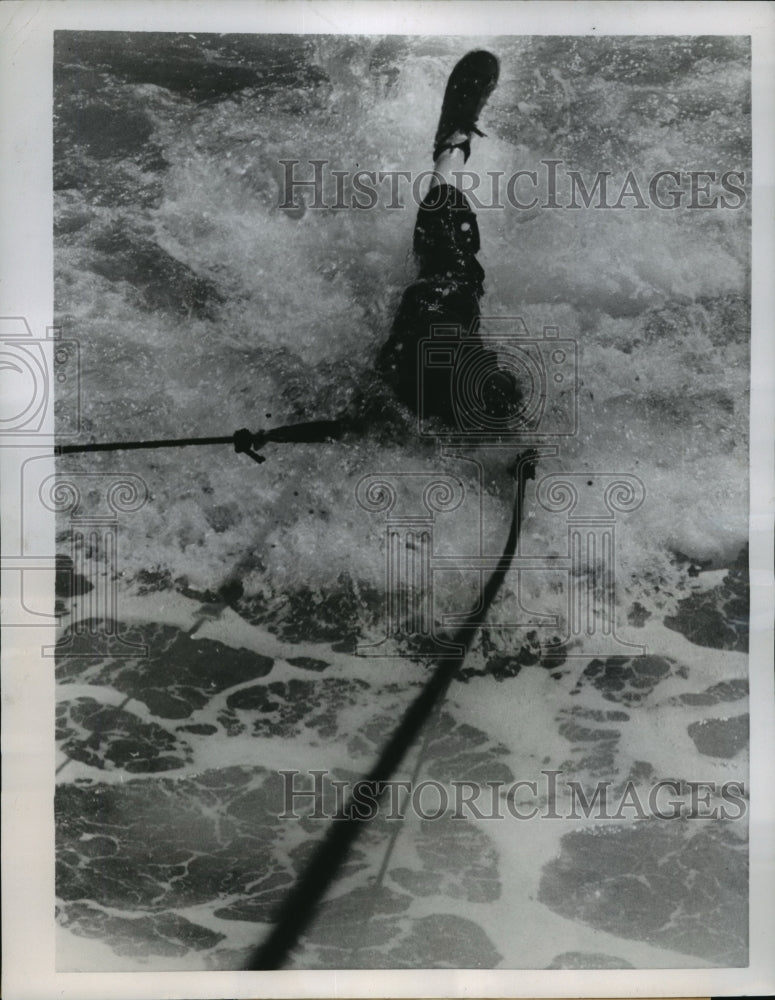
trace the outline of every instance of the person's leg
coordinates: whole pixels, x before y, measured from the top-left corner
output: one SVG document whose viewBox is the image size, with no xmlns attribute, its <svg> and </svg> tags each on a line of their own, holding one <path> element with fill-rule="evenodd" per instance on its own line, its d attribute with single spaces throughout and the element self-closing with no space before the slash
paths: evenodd
<svg viewBox="0 0 775 1000">
<path fill-rule="evenodd" d="M 476 215 L 464 194 L 455 185 L 455 172 L 461 170 L 469 157 L 472 135 L 482 135 L 475 122 L 498 77 L 498 64 L 494 56 L 484 52 L 473 52 L 464 57 L 453 70 L 447 86 L 434 145 L 434 169 L 437 175 L 419 208 L 414 233 L 414 252 L 419 265 L 418 279 L 405 290 L 389 338 L 379 355 L 378 370 L 403 403 L 423 417 L 437 417 L 453 430 L 458 424 L 458 401 L 455 397 L 453 365 L 428 365 L 420 352 L 420 343 L 431 336 L 434 327 L 456 328 L 470 351 L 479 351 L 474 367 L 479 371 L 490 369 L 496 376 L 488 380 L 486 405 L 495 412 L 513 404 L 513 386 L 504 387 L 512 396 L 508 402 L 498 384 L 496 357 L 483 346 L 476 330 L 485 274 L 476 256 L 481 246 Z M 445 338 L 455 340 L 452 328 Z"/>
<path fill-rule="evenodd" d="M 464 196 L 457 188 L 443 183 L 432 187 L 419 207 L 414 236 L 414 251 L 419 267 L 418 277 L 405 291 L 394 320 L 390 337 L 381 352 L 378 363 L 381 374 L 401 401 L 413 411 L 439 418 L 449 425 L 454 425 L 454 409 L 450 391 L 450 368 L 421 368 L 420 343 L 431 335 L 434 326 L 457 327 L 464 336 L 479 317 L 479 303 L 483 290 L 484 272 L 476 257 L 479 247 L 479 234 L 475 215 Z"/>
</svg>

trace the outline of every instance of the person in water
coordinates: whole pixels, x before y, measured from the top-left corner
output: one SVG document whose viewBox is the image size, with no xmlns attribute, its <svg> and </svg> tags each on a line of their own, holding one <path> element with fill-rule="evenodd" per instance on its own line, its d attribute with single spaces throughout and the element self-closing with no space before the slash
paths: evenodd
<svg viewBox="0 0 775 1000">
<path fill-rule="evenodd" d="M 434 326 L 454 327 L 459 331 L 456 344 L 465 343 L 467 371 L 478 373 L 473 400 L 484 418 L 501 418 L 515 411 L 520 397 L 519 388 L 511 374 L 499 368 L 496 355 L 482 341 L 478 329 L 485 274 L 476 256 L 481 246 L 476 214 L 455 180 L 471 155 L 471 138 L 485 135 L 478 128 L 478 118 L 499 78 L 498 58 L 486 51 L 474 50 L 465 55 L 453 68 L 447 84 L 433 147 L 434 179 L 418 210 L 412 246 L 420 269 L 416 280 L 405 290 L 388 338 L 377 358 L 377 372 L 402 403 L 423 418 L 438 418 L 447 429 L 460 430 L 461 405 L 471 404 L 470 392 L 461 401 L 461 387 L 452 370 L 454 365 L 426 365 L 419 344 L 430 337 Z"/>
<path fill-rule="evenodd" d="M 393 421 L 384 419 L 394 400 L 425 421 L 428 417 L 442 432 L 471 431 L 470 415 L 473 406 L 473 424 L 508 421 L 519 410 L 523 397 L 515 375 L 499 366 L 496 353 L 485 345 L 478 328 L 485 273 L 477 258 L 481 244 L 476 214 L 456 182 L 471 154 L 471 138 L 484 135 L 476 122 L 499 77 L 498 58 L 482 49 L 468 52 L 454 67 L 448 79 L 433 148 L 434 178 L 418 209 L 413 238 L 414 253 L 419 266 L 417 277 L 404 292 L 387 340 L 376 359 L 376 379 L 356 397 L 343 414 L 331 420 L 314 420 L 254 434 L 245 428 L 235 433 L 235 448 L 262 460 L 253 450 L 270 441 L 327 441 L 355 431 L 396 429 Z M 450 364 L 426 364 L 422 347 L 433 338 L 433 347 L 447 347 Z M 434 338 L 434 327 L 443 327 L 447 334 Z M 463 357 L 465 368 L 454 368 Z M 461 371 L 473 379 L 459 378 Z"/>
</svg>

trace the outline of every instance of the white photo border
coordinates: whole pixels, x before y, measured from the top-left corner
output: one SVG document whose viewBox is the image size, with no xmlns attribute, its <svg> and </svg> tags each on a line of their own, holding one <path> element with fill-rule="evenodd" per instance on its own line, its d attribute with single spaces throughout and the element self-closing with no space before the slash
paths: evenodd
<svg viewBox="0 0 775 1000">
<path fill-rule="evenodd" d="M 40 657 L 40 646 L 53 642 L 53 627 L 4 629 L 2 648 L 3 751 L 3 896 L 4 994 L 9 1000 L 181 998 L 314 997 L 496 997 L 764 995 L 775 992 L 773 905 L 775 898 L 775 797 L 771 793 L 771 762 L 775 760 L 773 676 L 773 546 L 775 387 L 775 184 L 775 7 L 763 2 L 460 2 L 341 2 L 298 2 L 113 0 L 109 4 L 75 0 L 53 3 L 9 0 L 0 7 L 0 316 L 24 316 L 35 336 L 43 336 L 53 323 L 52 144 L 53 31 L 58 30 L 135 30 L 210 32 L 491 35 L 639 35 L 712 34 L 751 35 L 753 70 L 753 214 L 750 545 L 751 613 L 750 677 L 751 691 L 750 967 L 743 969 L 663 969 L 599 971 L 364 971 L 139 973 L 55 973 L 54 874 L 54 662 Z M 7 484 L 22 458 L 47 452 L 0 440 L 0 468 Z M 17 529 L 19 501 L 8 488 L 2 494 L 3 536 Z M 54 546 L 53 514 L 34 525 L 36 534 Z M 54 603 L 53 573 L 42 579 L 36 601 Z"/>
</svg>

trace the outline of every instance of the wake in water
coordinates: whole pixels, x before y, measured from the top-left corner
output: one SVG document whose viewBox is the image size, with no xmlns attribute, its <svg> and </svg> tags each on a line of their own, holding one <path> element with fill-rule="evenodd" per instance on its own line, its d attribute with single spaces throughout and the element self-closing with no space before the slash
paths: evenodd
<svg viewBox="0 0 775 1000">
<path fill-rule="evenodd" d="M 722 810 L 746 776 L 747 577 L 746 522 L 749 207 L 690 211 L 691 182 L 677 211 L 640 207 L 634 195 L 618 209 L 488 210 L 450 175 L 471 157 L 482 177 L 528 171 L 515 191 L 521 201 L 568 201 L 573 170 L 588 180 L 607 169 L 615 203 L 630 168 L 644 181 L 672 165 L 721 174 L 747 170 L 750 138 L 739 117 L 748 89 L 748 53 L 741 39 L 497 39 L 502 76 L 483 113 L 486 142 L 453 121 L 436 140 L 442 210 L 421 209 L 414 239 L 420 274 L 409 256 L 414 211 L 337 209 L 333 170 L 425 171 L 443 84 L 460 54 L 455 39 L 61 34 L 56 52 L 56 294 L 59 323 L 82 347 L 81 441 L 226 435 L 349 415 L 317 443 L 256 442 L 265 461 L 258 466 L 229 447 L 62 455 L 58 474 L 76 481 L 87 505 L 107 476 L 131 477 L 143 499 L 122 514 L 116 551 L 60 518 L 60 597 L 67 627 L 58 663 L 60 780 L 57 802 L 61 961 L 66 968 L 241 968 L 327 828 L 310 799 L 299 798 L 300 819 L 283 819 L 289 769 L 302 788 L 311 768 L 328 767 L 320 795 L 367 773 L 426 677 L 428 658 L 453 636 L 502 554 L 511 518 L 516 458 L 531 431 L 541 452 L 513 565 L 432 732 L 422 773 L 449 797 L 438 819 L 414 810 L 375 889 L 391 825 L 381 814 L 369 826 L 291 960 L 296 966 L 651 967 L 745 962 L 745 819 Z M 538 819 L 452 819 L 458 782 L 502 781 L 501 802 Z M 615 819 L 580 807 L 575 781 L 589 797 L 601 780 L 619 805 L 630 781 L 639 799 Z M 309 180 L 325 152 L 323 208 L 312 208 L 312 190 L 287 199 L 287 178 Z M 416 354 L 432 315 L 475 332 L 466 345 L 450 331 Z M 103 647 L 99 619 L 106 582 L 118 589 L 118 616 Z M 662 781 L 660 796 L 673 795 L 679 818 L 660 819 L 648 796 Z M 461 356 L 473 374 L 463 408 L 451 392 Z"/>
</svg>

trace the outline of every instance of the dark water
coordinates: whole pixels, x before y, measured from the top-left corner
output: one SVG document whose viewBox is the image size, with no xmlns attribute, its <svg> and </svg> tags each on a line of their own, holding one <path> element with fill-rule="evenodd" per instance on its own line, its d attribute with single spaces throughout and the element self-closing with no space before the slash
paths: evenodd
<svg viewBox="0 0 775 1000">
<path fill-rule="evenodd" d="M 501 60 L 502 78 L 480 122 L 489 137 L 477 143 L 471 165 L 482 172 L 536 170 L 546 199 L 546 160 L 561 160 L 559 200 L 567 199 L 567 170 L 578 170 L 588 183 L 605 170 L 615 202 L 630 170 L 645 193 L 658 170 L 750 172 L 749 49 L 742 38 L 411 38 L 60 33 L 55 52 L 55 268 L 57 323 L 80 345 L 82 439 L 105 440 L 209 435 L 335 414 L 365 386 L 412 266 L 408 255 L 415 210 L 282 209 L 285 159 L 310 178 L 309 159 L 327 160 L 330 170 L 426 170 L 446 74 L 467 48 L 486 44 Z M 150 657 L 61 657 L 58 732 L 64 762 L 57 800 L 62 968 L 238 968 L 302 866 L 321 824 L 279 822 L 277 769 L 327 767 L 344 777 L 365 772 L 425 673 L 422 662 L 355 657 L 355 645 L 384 629 L 384 521 L 366 514 L 353 497 L 362 475 L 431 469 L 460 477 L 482 517 L 460 513 L 438 531 L 445 552 L 474 550 L 484 523 L 493 551 L 500 551 L 513 499 L 500 460 L 476 470 L 398 424 L 391 433 L 324 445 L 270 446 L 260 468 L 225 447 L 62 458 L 61 471 L 139 475 L 150 499 L 121 520 L 117 564 L 121 628 L 149 647 Z M 534 630 L 542 616 L 566 607 L 563 577 L 535 572 L 507 582 L 494 619 L 510 621 L 517 591 L 534 614 L 533 629 L 491 628 L 479 639 L 432 742 L 424 773 L 441 782 L 532 779 L 545 767 L 581 781 L 683 782 L 745 780 L 747 725 L 747 463 L 750 207 L 692 210 L 683 208 L 553 209 L 479 211 L 486 279 L 485 316 L 520 316 L 536 339 L 551 325 L 578 345 L 578 431 L 539 472 L 632 474 L 646 487 L 643 505 L 617 522 L 615 620 L 624 641 L 645 645 L 650 656 L 606 655 L 581 639 L 560 662 L 545 653 L 564 628 Z M 646 819 L 626 813 L 624 823 L 409 821 L 382 889 L 365 898 L 390 832 L 383 822 L 368 832 L 295 960 L 298 967 L 605 967 L 746 963 L 745 823 Z M 79 566 L 75 588 L 63 575 L 61 598 L 76 621 L 111 568 L 98 550 L 70 548 L 70 525 L 62 518 L 57 548 Z M 527 553 L 562 554 L 567 527 L 535 506 L 524 533 Z M 468 609 L 471 579 L 445 582 L 445 608 Z M 243 596 L 216 604 L 220 588 L 237 581 Z"/>
</svg>

